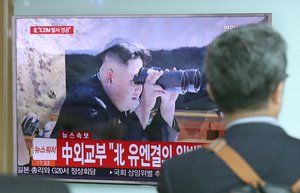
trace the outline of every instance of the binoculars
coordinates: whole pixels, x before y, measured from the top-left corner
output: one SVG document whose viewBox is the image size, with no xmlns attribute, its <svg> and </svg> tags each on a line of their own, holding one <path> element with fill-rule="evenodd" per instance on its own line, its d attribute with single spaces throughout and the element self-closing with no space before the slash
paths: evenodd
<svg viewBox="0 0 300 193">
<path fill-rule="evenodd" d="M 40 123 L 40 120 L 36 118 L 32 117 L 34 116 L 27 115 L 22 122 L 21 125 L 23 132 L 24 135 L 27 136 L 32 136 L 36 133 L 38 133 L 38 127 Z"/>
<path fill-rule="evenodd" d="M 202 78 L 200 70 L 196 69 L 186 69 L 188 70 L 184 70 L 166 71 L 156 82 L 156 84 L 161 86 L 164 90 L 181 94 L 184 94 L 188 92 L 197 93 L 200 89 L 202 81 Z M 135 84 L 144 84 L 146 79 L 148 75 L 148 71 L 151 70 L 162 70 L 161 68 L 157 67 L 152 67 L 150 68 L 145 67 L 141 68 L 138 74 L 134 76 L 133 80 Z"/>
</svg>

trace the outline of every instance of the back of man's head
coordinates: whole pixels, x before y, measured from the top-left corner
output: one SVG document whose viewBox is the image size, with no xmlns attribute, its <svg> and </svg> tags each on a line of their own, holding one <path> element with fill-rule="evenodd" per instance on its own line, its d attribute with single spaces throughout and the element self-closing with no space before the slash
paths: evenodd
<svg viewBox="0 0 300 193">
<path fill-rule="evenodd" d="M 230 114 L 239 111 L 251 110 L 265 108 L 268 104 L 268 99 L 275 90 L 279 82 L 285 79 L 287 62 L 286 55 L 286 45 L 282 37 L 270 25 L 264 24 L 251 24 L 253 25 L 242 26 L 222 34 L 212 42 L 208 49 L 206 57 L 206 72 L 207 80 L 216 103 L 226 113 Z"/>
</svg>

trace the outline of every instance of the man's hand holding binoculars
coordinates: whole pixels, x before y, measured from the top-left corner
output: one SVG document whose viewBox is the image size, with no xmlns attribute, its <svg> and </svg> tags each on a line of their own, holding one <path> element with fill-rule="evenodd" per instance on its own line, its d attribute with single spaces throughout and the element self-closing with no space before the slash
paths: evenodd
<svg viewBox="0 0 300 193">
<path fill-rule="evenodd" d="M 141 98 L 141 102 L 135 111 L 144 129 L 145 129 L 149 120 L 151 111 L 155 105 L 157 97 L 161 97 L 161 102 L 160 111 L 162 116 L 167 123 L 171 126 L 173 122 L 175 110 L 175 103 L 178 97 L 178 94 L 184 94 L 188 92 L 197 93 L 200 89 L 202 81 L 202 76 L 200 70 L 196 69 L 178 70 L 177 71 L 175 67 L 171 72 L 167 68 L 164 72 L 160 67 L 144 67 L 140 69 L 139 73 L 135 75 L 133 80 L 135 84 L 143 84 L 143 90 Z"/>
<path fill-rule="evenodd" d="M 156 84 L 157 80 L 164 74 L 164 71 L 160 70 L 152 69 L 148 71 L 148 74 L 145 81 L 143 85 L 143 91 L 141 97 L 141 101 L 139 105 L 136 109 L 135 111 L 144 129 L 145 129 L 149 121 L 151 111 L 154 107 L 155 106 L 157 97 L 161 97 L 162 102 L 161 103 L 160 109 L 162 116 L 167 123 L 171 126 L 174 118 L 175 106 L 176 99 L 178 98 L 178 93 L 170 92 L 163 89 L 160 85 Z M 165 72 L 166 72 L 170 70 L 166 69 Z M 176 68 L 172 69 L 176 71 Z"/>
<path fill-rule="evenodd" d="M 161 96 L 161 104 L 160 108 L 161 114 L 164 119 L 168 124 L 171 128 L 174 119 L 175 109 L 175 103 L 179 95 L 178 93 L 174 92 L 172 92 L 164 90 L 164 92 Z M 170 71 L 167 68 L 164 72 L 165 73 Z M 173 69 L 172 71 L 176 71 L 178 69 L 174 68 Z"/>
</svg>

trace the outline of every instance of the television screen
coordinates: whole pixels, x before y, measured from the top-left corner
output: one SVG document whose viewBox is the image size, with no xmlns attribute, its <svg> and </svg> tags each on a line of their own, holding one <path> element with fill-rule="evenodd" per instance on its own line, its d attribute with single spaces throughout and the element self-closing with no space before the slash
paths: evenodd
<svg viewBox="0 0 300 193">
<path fill-rule="evenodd" d="M 271 14 L 253 14 L 199 15 L 125 15 L 84 17 L 74 16 L 14 17 L 14 126 L 17 144 L 14 150 L 16 157 L 15 167 L 17 175 L 34 175 L 71 181 L 91 182 L 155 184 L 158 178 L 160 167 L 164 160 L 197 149 L 224 134 L 222 111 L 209 97 L 205 88 L 206 82 L 204 66 L 204 58 L 207 47 L 212 40 L 221 33 L 246 24 L 263 22 L 271 23 Z"/>
</svg>

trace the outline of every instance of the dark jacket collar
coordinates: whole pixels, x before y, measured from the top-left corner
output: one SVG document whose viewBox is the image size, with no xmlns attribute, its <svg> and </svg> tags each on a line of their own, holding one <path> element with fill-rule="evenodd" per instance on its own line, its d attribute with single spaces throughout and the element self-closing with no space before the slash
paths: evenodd
<svg viewBox="0 0 300 193">
<path fill-rule="evenodd" d="M 103 87 L 101 82 L 97 76 L 97 74 L 92 77 L 92 81 L 95 88 L 95 90 L 97 90 L 98 91 L 95 97 L 97 97 L 105 104 L 106 108 L 110 110 L 111 111 L 112 111 L 116 114 L 121 114 L 121 113 L 117 108 L 112 102 L 107 95 Z"/>
</svg>

